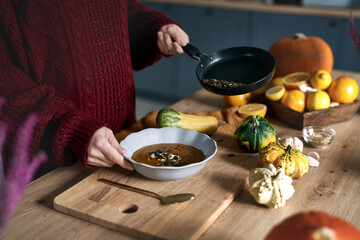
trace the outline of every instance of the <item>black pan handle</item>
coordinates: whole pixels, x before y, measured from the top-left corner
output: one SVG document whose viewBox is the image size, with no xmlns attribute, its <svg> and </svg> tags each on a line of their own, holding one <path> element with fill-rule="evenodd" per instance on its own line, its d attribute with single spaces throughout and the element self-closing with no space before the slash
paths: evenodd
<svg viewBox="0 0 360 240">
<path fill-rule="evenodd" d="M 184 51 L 185 52 L 192 58 L 200 62 L 202 58 L 206 57 L 207 55 L 207 54 L 202 52 L 197 48 L 191 44 L 189 42 L 187 45 L 182 47 Z"/>
<path fill-rule="evenodd" d="M 197 48 L 191 44 L 189 43 L 185 46 L 181 46 L 185 53 L 186 53 L 192 58 L 200 62 L 202 58 L 206 57 L 207 55 L 207 54 L 202 52 Z M 174 42 L 176 41 L 172 38 L 170 39 Z"/>
</svg>

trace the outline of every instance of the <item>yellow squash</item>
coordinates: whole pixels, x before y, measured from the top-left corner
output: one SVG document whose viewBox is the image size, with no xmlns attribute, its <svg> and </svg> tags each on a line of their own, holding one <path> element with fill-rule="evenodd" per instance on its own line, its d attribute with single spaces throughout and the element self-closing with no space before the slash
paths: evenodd
<svg viewBox="0 0 360 240">
<path fill-rule="evenodd" d="M 212 116 L 201 116 L 189 114 L 182 113 L 173 109 L 169 108 L 165 108 L 160 110 L 157 116 L 156 122 L 158 127 L 175 127 L 179 128 L 192 129 L 201 133 L 211 134 L 217 131 L 218 127 L 226 123 L 218 121 L 216 117 Z"/>
</svg>

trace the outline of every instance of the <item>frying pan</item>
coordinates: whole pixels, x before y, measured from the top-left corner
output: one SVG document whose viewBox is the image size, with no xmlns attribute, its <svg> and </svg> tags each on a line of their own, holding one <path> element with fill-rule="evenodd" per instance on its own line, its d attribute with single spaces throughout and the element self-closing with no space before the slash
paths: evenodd
<svg viewBox="0 0 360 240">
<path fill-rule="evenodd" d="M 254 91 L 266 85 L 273 77 L 275 70 L 275 61 L 272 55 L 268 52 L 262 49 L 253 47 L 236 47 L 224 49 L 213 53 L 211 55 L 207 55 L 191 44 L 188 44 L 182 48 L 190 57 L 200 62 L 199 63 L 196 69 L 196 75 L 202 87 L 211 92 L 223 95 L 238 95 Z M 213 84 L 209 84 L 208 79 L 213 79 L 227 81 L 235 83 L 236 86 L 216 86 Z"/>
</svg>

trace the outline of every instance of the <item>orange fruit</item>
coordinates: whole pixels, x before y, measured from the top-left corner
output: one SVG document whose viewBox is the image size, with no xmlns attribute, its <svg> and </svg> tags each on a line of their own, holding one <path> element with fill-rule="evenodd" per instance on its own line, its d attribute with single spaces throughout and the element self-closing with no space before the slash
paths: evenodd
<svg viewBox="0 0 360 240">
<path fill-rule="evenodd" d="M 265 93 L 265 87 L 262 87 L 258 89 L 250 93 L 253 95 L 261 95 Z"/>
<path fill-rule="evenodd" d="M 332 100 L 336 102 L 343 103 L 350 103 L 354 101 L 357 97 L 358 95 L 359 87 L 356 81 L 353 79 L 349 77 L 344 76 L 336 79 L 332 82 L 328 90 L 329 95 L 331 99 Z"/>
<path fill-rule="evenodd" d="M 307 83 L 310 78 L 310 74 L 306 72 L 297 72 L 286 75 L 283 79 L 283 85 L 284 85 L 286 89 L 290 90 L 295 89 L 299 89 L 299 86 L 303 84 Z"/>
<path fill-rule="evenodd" d="M 320 90 L 319 91 L 310 93 L 307 97 L 306 100 L 306 107 L 308 111 L 311 111 L 325 109 L 329 108 L 330 106 L 331 101 L 329 96 L 327 92 Z"/>
<path fill-rule="evenodd" d="M 245 104 L 249 103 L 251 97 L 251 93 L 244 93 L 246 94 L 236 95 L 226 95 L 224 96 L 224 100 L 225 104 L 229 107 L 234 106 L 241 106 Z"/>
<path fill-rule="evenodd" d="M 305 107 L 305 93 L 299 90 L 295 89 L 295 90 L 286 91 L 284 95 L 281 100 L 281 104 L 282 104 L 288 107 L 293 110 L 301 113 L 304 111 Z"/>
<path fill-rule="evenodd" d="M 242 106 L 239 107 L 238 111 L 239 115 L 243 118 L 245 118 L 248 116 L 254 116 L 258 115 L 264 117 L 265 117 L 267 111 L 267 107 L 265 104 L 255 103 L 249 103 L 251 104 L 246 104 Z"/>
<path fill-rule="evenodd" d="M 275 86 L 270 88 L 266 91 L 265 95 L 269 100 L 274 101 L 278 101 L 282 98 L 286 91 L 284 86 Z"/>
<path fill-rule="evenodd" d="M 332 78 L 330 73 L 325 70 L 320 70 L 316 71 L 311 74 L 310 81 L 311 86 L 315 88 L 320 90 L 324 90 L 328 88 L 330 85 L 332 81 Z"/>
</svg>

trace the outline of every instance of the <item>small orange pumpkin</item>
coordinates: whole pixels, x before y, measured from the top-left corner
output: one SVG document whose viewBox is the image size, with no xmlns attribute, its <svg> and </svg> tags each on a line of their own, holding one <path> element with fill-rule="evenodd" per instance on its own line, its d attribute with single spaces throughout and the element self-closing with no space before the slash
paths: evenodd
<svg viewBox="0 0 360 240">
<path fill-rule="evenodd" d="M 360 232 L 354 226 L 342 219 L 338 217 L 333 216 L 325 212 L 319 211 L 312 211 L 308 212 L 302 212 L 294 215 L 284 220 L 270 231 L 264 240 L 283 240 L 287 239 L 296 240 L 315 240 L 320 239 L 347 240 L 351 240 L 360 239 Z"/>
<path fill-rule="evenodd" d="M 273 43 L 268 50 L 273 56 L 275 58 L 276 68 L 275 76 L 283 76 L 295 72 L 306 72 L 310 73 L 321 69 L 331 72 L 333 67 L 334 59 L 332 50 L 328 44 L 321 38 L 314 36 L 307 36 L 301 33 L 296 33 L 294 38 L 288 37 L 281 38 Z"/>
</svg>

